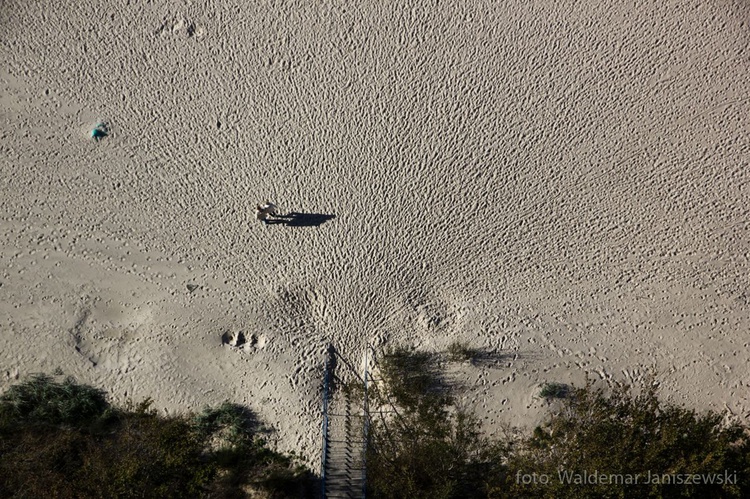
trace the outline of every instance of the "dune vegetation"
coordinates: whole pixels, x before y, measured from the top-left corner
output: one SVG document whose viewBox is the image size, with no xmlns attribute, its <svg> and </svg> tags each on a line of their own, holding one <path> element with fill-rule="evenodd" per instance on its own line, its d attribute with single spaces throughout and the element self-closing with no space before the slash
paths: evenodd
<svg viewBox="0 0 750 499">
<path fill-rule="evenodd" d="M 446 378 L 442 359 L 436 355 L 397 347 L 381 356 L 376 381 L 369 386 L 369 436 L 366 455 L 369 498 L 503 498 L 526 497 L 554 498 L 647 497 L 748 497 L 750 493 L 750 434 L 746 426 L 727 422 L 722 414 L 697 412 L 659 400 L 655 381 L 637 393 L 626 385 L 605 392 L 589 383 L 584 387 L 550 391 L 551 411 L 545 423 L 530 433 L 509 429 L 501 439 L 484 436 L 478 417 L 457 402 L 457 389 Z M 123 408 L 110 405 L 103 391 L 60 376 L 37 374 L 9 388 L 0 398 L 0 497 L 315 497 L 317 479 L 296 455 L 285 455 L 270 449 L 266 439 L 270 431 L 247 408 L 227 402 L 200 412 L 176 416 L 157 414 L 149 399 Z M 361 387 L 351 383 L 344 387 L 362 395 Z"/>
<path fill-rule="evenodd" d="M 158 497 L 162 498 L 205 497 L 304 497 L 311 484 L 311 475 L 295 456 L 281 454 L 270 449 L 263 436 L 268 432 L 244 407 L 228 403 L 193 414 L 174 416 L 161 415 L 151 408 L 150 399 L 124 408 L 110 406 L 103 391 L 78 383 L 70 377 L 61 380 L 40 373 L 8 389 L 0 398 L 0 497 Z"/>
<path fill-rule="evenodd" d="M 482 434 L 479 418 L 456 402 L 456 388 L 446 381 L 437 355 L 397 348 L 385 353 L 380 361 L 379 380 L 368 393 L 372 409 L 367 460 L 368 484 L 372 497 L 474 498 L 487 497 L 506 498 L 529 497 L 552 498 L 653 497 L 750 497 L 750 434 L 747 426 L 726 422 L 724 415 L 713 412 L 701 413 L 659 400 L 655 380 L 638 392 L 626 385 L 617 386 L 605 393 L 590 383 L 580 388 L 554 383 L 543 386 L 540 396 L 553 402 L 546 422 L 527 433 L 509 428 L 502 439 L 490 439 Z"/>
</svg>

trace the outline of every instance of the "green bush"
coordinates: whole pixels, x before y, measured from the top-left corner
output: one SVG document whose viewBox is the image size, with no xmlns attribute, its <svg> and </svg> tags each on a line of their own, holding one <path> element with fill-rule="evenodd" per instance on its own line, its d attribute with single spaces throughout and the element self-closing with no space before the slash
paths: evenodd
<svg viewBox="0 0 750 499">
<path fill-rule="evenodd" d="M 206 451 L 211 461 L 217 465 L 218 474 L 210 489 L 210 495 L 220 497 L 246 497 L 241 491 L 247 488 L 256 491 L 261 491 L 267 497 L 306 497 L 312 495 L 313 476 L 294 456 L 283 455 L 268 448 L 262 435 L 268 432 L 246 408 L 228 401 L 215 408 L 207 407 L 193 419 L 194 426 L 204 438 L 207 445 Z"/>
<path fill-rule="evenodd" d="M 141 497 L 247 497 L 250 490 L 269 498 L 310 496 L 311 474 L 293 458 L 270 450 L 258 433 L 260 426 L 248 410 L 235 404 L 225 403 L 216 408 L 208 408 L 199 414 L 171 417 L 162 416 L 152 409 L 150 399 L 123 409 L 110 407 L 102 391 L 77 383 L 69 378 L 60 383 L 45 375 L 36 375 L 0 395 L 0 497 L 109 497 L 118 498 Z"/>
<path fill-rule="evenodd" d="M 368 394 L 373 411 L 367 453 L 369 493 L 374 497 L 456 498 L 493 497 L 501 498 L 534 497 L 551 498 L 668 497 L 750 497 L 750 439 L 747 427 L 736 424 L 726 424 L 723 415 L 711 412 L 703 414 L 659 401 L 654 384 L 635 396 L 628 387 L 618 387 L 609 396 L 589 384 L 579 389 L 555 382 L 544 385 L 540 393 L 545 398 L 561 398 L 559 409 L 529 435 L 494 441 L 482 436 L 477 418 L 452 404 L 450 394 L 435 396 L 447 391 L 434 358 L 428 354 L 397 349 L 385 353 L 381 363 L 382 384 L 374 383 Z M 714 484 L 686 484 L 687 476 L 713 477 Z M 585 474 L 606 478 L 582 484 Z M 640 483 L 622 483 L 638 475 Z M 524 483 L 524 477 L 538 477 L 529 483 Z"/>
<path fill-rule="evenodd" d="M 197 497 L 209 486 L 216 472 L 216 465 L 203 457 L 204 440 L 186 417 L 164 417 L 153 414 L 128 414 L 123 417 L 110 436 L 103 439 L 90 440 L 82 460 L 82 465 L 75 475 L 79 491 L 86 497 Z"/>
<path fill-rule="evenodd" d="M 398 347 L 384 352 L 380 364 L 380 372 L 385 383 L 386 391 L 384 395 L 388 396 L 398 405 L 410 410 L 442 408 L 451 402 L 451 395 L 446 389 L 440 368 L 436 356 L 426 352 L 418 352 L 402 347 Z"/>
<path fill-rule="evenodd" d="M 482 436 L 479 427 L 479 422 L 472 414 L 452 406 L 452 398 L 444 383 L 434 356 L 424 353 L 398 348 L 385 353 L 380 363 L 380 371 L 383 378 L 383 385 L 373 384 L 368 394 L 371 407 L 379 407 L 378 417 L 371 419 L 367 452 L 368 489 L 371 496 L 386 498 L 460 498 L 485 497 L 502 482 L 502 456 L 506 449 Z"/>
<path fill-rule="evenodd" d="M 540 396 L 547 399 L 554 398 L 564 398 L 568 395 L 570 391 L 570 387 L 568 385 L 554 382 L 552 383 L 545 383 L 542 387 L 540 392 Z"/>
<path fill-rule="evenodd" d="M 519 451 L 508 461 L 508 491 L 512 496 L 597 498 L 604 497 L 748 497 L 748 466 L 750 454 L 747 429 L 737 425 L 724 425 L 722 415 L 710 412 L 699 416 L 695 411 L 659 402 L 654 386 L 634 396 L 627 387 L 618 388 L 609 396 L 587 384 L 584 388 L 572 390 L 561 411 L 551 416 L 545 425 L 536 428 L 532 435 L 523 441 Z M 704 485 L 642 483 L 657 475 L 682 475 L 709 474 L 736 476 L 737 483 L 719 483 Z M 594 484 L 567 483 L 577 474 L 582 477 L 584 472 L 591 474 L 630 476 L 639 475 L 640 484 L 610 483 L 596 479 Z M 518 483 L 518 476 L 532 474 L 547 475 L 549 483 Z"/>
<path fill-rule="evenodd" d="M 230 447 L 246 446 L 252 442 L 255 435 L 260 426 L 252 414 L 242 406 L 225 401 L 216 408 L 207 407 L 193 418 L 194 427 L 207 438 L 215 439 L 214 445 L 221 448 Z"/>
<path fill-rule="evenodd" d="M 474 358 L 476 354 L 476 350 L 472 348 L 468 342 L 460 341 L 454 341 L 448 345 L 447 350 L 448 355 L 451 361 L 468 361 Z"/>
<path fill-rule="evenodd" d="M 94 419 L 103 415 L 108 406 L 104 392 L 90 386 L 77 384 L 70 376 L 62 382 L 57 382 L 50 376 L 43 374 L 34 374 L 29 380 L 10 387 L 7 392 L 0 396 L 0 422 L 8 423 L 14 421 L 28 423 L 35 423 L 56 424 L 77 426 L 89 423 Z"/>
</svg>

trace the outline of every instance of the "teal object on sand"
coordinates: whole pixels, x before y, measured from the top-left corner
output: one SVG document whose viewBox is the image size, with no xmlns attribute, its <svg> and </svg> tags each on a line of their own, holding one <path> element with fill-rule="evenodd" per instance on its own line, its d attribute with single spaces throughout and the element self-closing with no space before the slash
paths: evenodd
<svg viewBox="0 0 750 499">
<path fill-rule="evenodd" d="M 107 136 L 107 129 L 106 124 L 102 123 L 98 123 L 91 132 L 91 137 L 94 139 L 98 140 L 106 136 Z"/>
</svg>

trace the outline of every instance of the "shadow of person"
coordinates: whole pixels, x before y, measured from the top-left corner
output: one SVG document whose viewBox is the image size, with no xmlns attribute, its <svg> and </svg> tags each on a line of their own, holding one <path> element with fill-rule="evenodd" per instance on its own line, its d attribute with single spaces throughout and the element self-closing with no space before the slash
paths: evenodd
<svg viewBox="0 0 750 499">
<path fill-rule="evenodd" d="M 290 227 L 317 227 L 329 220 L 334 219 L 336 215 L 330 214 L 306 213 L 293 212 L 283 215 L 277 215 L 272 219 L 267 220 L 267 224 L 283 224 Z"/>
</svg>

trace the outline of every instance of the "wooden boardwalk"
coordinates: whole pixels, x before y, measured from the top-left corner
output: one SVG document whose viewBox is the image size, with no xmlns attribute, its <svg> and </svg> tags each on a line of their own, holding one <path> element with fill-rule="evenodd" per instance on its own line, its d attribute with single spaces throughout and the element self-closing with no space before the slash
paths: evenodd
<svg viewBox="0 0 750 499">
<path fill-rule="evenodd" d="M 365 407 L 361 400 L 357 400 L 349 391 L 344 389 L 341 384 L 342 379 L 337 371 L 346 370 L 347 366 L 335 361 L 336 352 L 330 349 L 327 363 L 327 392 L 328 400 L 324 402 L 324 429 L 322 476 L 322 498 L 339 499 L 365 498 Z M 356 376 L 355 380 L 362 380 L 356 373 L 347 373 Z"/>
</svg>

